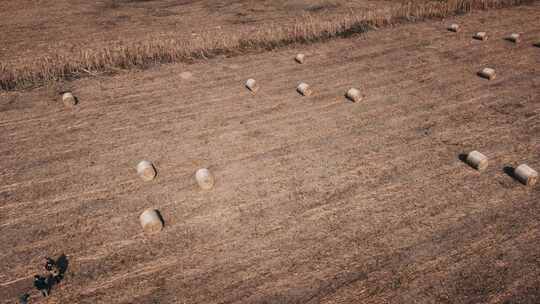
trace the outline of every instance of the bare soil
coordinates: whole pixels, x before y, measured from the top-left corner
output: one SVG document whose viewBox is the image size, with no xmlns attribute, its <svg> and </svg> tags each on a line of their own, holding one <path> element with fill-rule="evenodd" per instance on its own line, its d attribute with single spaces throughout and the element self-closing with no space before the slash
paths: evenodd
<svg viewBox="0 0 540 304">
<path fill-rule="evenodd" d="M 540 48 L 531 46 L 540 38 L 539 4 L 485 12 L 442 21 L 402 26 L 306 47 L 233 58 L 216 58 L 204 63 L 189 65 L 179 64 L 109 77 L 83 79 L 69 84 L 81 103 L 69 110 L 47 88 L 0 94 L 0 259 L 0 303 L 11 303 L 31 285 L 31 276 L 40 271 L 43 257 L 67 254 L 70 264 L 66 278 L 46 299 L 32 292 L 31 303 L 540 303 L 540 185 L 525 187 L 508 175 L 509 169 L 525 162 L 540 171 Z M 139 214 L 151 206 L 159 209 L 166 223 L 162 233 L 145 237 L 138 221 Z M 490 157 L 489 167 L 481 174 L 462 162 L 458 155 L 476 149 Z M 199 190 L 194 179 L 195 170 L 207 166 L 216 175 L 216 187 L 210 191 Z M 159 175 L 153 182 L 144 182 L 136 175 L 135 166 L 142 159 L 154 161 Z M 343 96 L 349 87 L 357 87 L 365 94 L 362 103 L 351 103 Z M 301 80 L 311 85 L 316 93 L 310 97 L 301 97 L 294 89 Z M 496 69 L 497 79 L 489 81 L 475 75 L 483 66 Z M 243 87 L 245 79 L 255 78 L 261 87 L 255 96 Z M 502 39 L 512 32 L 522 33 L 523 41 L 517 45 Z M 447 24 L 457 21 L 463 30 L 457 34 L 446 30 Z M 487 42 L 471 39 L 478 30 L 488 32 Z M 306 64 L 294 63 L 295 53 L 306 53 Z"/>
</svg>

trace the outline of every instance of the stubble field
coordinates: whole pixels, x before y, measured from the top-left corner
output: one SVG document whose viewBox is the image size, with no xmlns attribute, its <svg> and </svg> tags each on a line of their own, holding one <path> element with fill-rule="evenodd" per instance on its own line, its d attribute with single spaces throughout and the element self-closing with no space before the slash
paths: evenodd
<svg viewBox="0 0 540 304">
<path fill-rule="evenodd" d="M 71 264 L 64 282 L 46 299 L 33 294 L 31 303 L 540 303 L 540 199 L 540 186 L 524 187 L 507 174 L 508 168 L 524 163 L 540 170 L 540 49 L 532 44 L 540 40 L 539 3 L 530 5 L 470 14 L 465 16 L 383 29 L 354 37 L 231 58 L 218 57 L 196 64 L 174 64 L 112 76 L 85 78 L 68 84 L 81 103 L 68 110 L 48 88 L 0 93 L 0 202 L 0 283 L 0 302 L 11 303 L 30 286 L 44 256 L 68 255 Z M 138 221 L 139 214 L 149 206 L 159 209 L 165 219 L 165 228 L 159 235 L 144 236 Z M 462 162 L 458 155 L 476 149 L 490 157 L 489 168 L 481 174 Z M 210 191 L 200 191 L 192 176 L 199 167 L 209 167 L 216 176 L 216 187 Z M 156 180 L 145 183 L 136 176 L 135 165 L 144 158 L 154 162 L 159 173 Z M 358 87 L 364 95 L 363 102 L 351 103 L 343 96 L 349 87 Z M 301 80 L 311 85 L 316 94 L 303 98 L 294 89 Z M 482 67 L 493 67 L 499 75 L 491 82 L 475 75 Z M 255 95 L 242 86 L 247 78 L 255 78 L 262 88 Z M 502 39 L 513 32 L 522 33 L 523 41 L 517 45 Z M 490 39 L 482 42 L 470 38 L 476 31 L 487 31 Z M 457 34 L 446 30 L 447 24 L 457 21 L 463 30 Z M 303 66 L 292 60 L 298 51 L 307 54 Z"/>
</svg>

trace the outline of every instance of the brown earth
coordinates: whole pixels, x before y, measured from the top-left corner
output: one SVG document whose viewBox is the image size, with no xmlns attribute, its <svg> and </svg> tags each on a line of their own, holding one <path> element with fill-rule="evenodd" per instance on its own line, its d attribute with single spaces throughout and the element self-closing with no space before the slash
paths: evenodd
<svg viewBox="0 0 540 304">
<path fill-rule="evenodd" d="M 42 0 L 3 0 L 0 15 L 0 62 L 16 64 L 38 56 L 72 52 L 81 49 L 98 49 L 115 43 L 120 44 L 136 41 L 152 40 L 158 37 L 191 39 L 205 32 L 212 32 L 216 35 L 232 31 L 237 32 L 250 31 L 265 25 L 291 23 L 298 17 L 307 14 L 323 18 L 332 18 L 345 12 L 357 12 L 365 10 L 385 9 L 406 2 L 405 0 L 387 0 L 383 1 L 367 0 L 356 1 L 348 0 L 265 0 L 261 1 L 243 0 L 226 1 L 204 0 L 200 1 L 188 0 L 105 0 L 101 1 L 67 0 L 46 1 Z M 415 2 L 427 2 L 431 0 L 415 0 Z"/>
<path fill-rule="evenodd" d="M 540 185 L 525 187 L 510 177 L 504 168 L 524 163 L 540 170 L 540 49 L 532 46 L 540 37 L 538 22 L 540 4 L 485 12 L 449 20 L 403 26 L 312 46 L 233 58 L 218 58 L 194 65 L 170 65 L 142 72 L 76 81 L 71 85 L 81 104 L 69 110 L 46 89 L 0 94 L 0 182 L 0 258 L 0 302 L 10 303 L 29 286 L 30 276 L 41 271 L 43 257 L 66 253 L 71 261 L 66 279 L 46 300 L 33 291 L 31 303 L 540 303 Z M 156 236 L 144 236 L 137 217 L 147 207 L 158 207 L 165 220 L 165 229 Z M 489 168 L 481 174 L 460 161 L 459 154 L 476 149 L 490 157 Z M 208 166 L 215 174 L 218 182 L 212 191 L 199 191 L 193 178 L 196 169 Z M 159 175 L 155 181 L 145 183 L 136 176 L 135 165 L 144 158 L 155 162 Z M 359 104 L 346 101 L 342 94 L 350 87 L 359 87 L 366 97 Z M 312 84 L 316 95 L 303 98 L 294 91 L 300 80 Z M 475 73 L 485 66 L 494 67 L 499 75 L 492 82 L 478 77 Z M 257 78 L 262 88 L 255 96 L 242 87 L 246 78 Z M 502 38 L 512 32 L 523 33 L 523 43 L 514 44 Z M 484 42 L 470 39 L 475 31 L 488 31 L 489 39 Z M 450 22 L 459 22 L 463 31 L 456 34 L 444 30 Z M 299 51 L 308 54 L 305 65 L 295 64 L 293 57 Z"/>
</svg>

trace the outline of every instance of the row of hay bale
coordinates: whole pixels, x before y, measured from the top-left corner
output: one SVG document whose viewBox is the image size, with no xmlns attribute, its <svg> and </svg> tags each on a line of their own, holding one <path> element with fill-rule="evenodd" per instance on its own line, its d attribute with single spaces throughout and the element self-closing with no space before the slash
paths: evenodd
<svg viewBox="0 0 540 304">
<path fill-rule="evenodd" d="M 525 185 L 531 186 L 535 184 L 538 178 L 538 172 L 533 169 L 526 164 L 522 164 L 513 170 L 511 175 L 520 182 Z M 485 170 L 488 166 L 488 158 L 483 154 L 475 150 L 468 153 L 464 161 L 472 167 L 481 172 Z M 496 71 L 492 68 L 485 67 L 477 73 L 481 77 L 490 80 L 495 79 L 496 75 Z M 519 33 L 513 33 L 503 39 L 515 43 L 521 43 L 521 37 Z M 472 37 L 474 39 L 484 41 L 488 39 L 488 36 L 486 32 L 475 32 Z M 456 33 L 460 31 L 460 26 L 454 23 L 447 27 L 448 30 Z M 540 42 L 533 44 L 536 46 L 540 47 Z"/>
<path fill-rule="evenodd" d="M 70 92 L 64 92 L 62 95 L 62 100 L 65 106 L 72 107 L 78 103 L 78 99 Z M 345 95 L 348 99 L 354 102 L 358 102 L 362 100 L 362 96 L 359 90 L 355 88 L 350 88 Z M 492 80 L 496 78 L 496 73 L 494 69 L 489 67 L 485 67 L 477 73 L 480 77 Z M 314 92 L 307 83 L 302 82 L 296 87 L 296 91 L 303 96 L 311 96 Z M 248 79 L 245 83 L 245 85 L 251 92 L 256 93 L 259 89 L 258 83 L 253 79 Z M 475 32 L 471 38 L 483 41 L 487 40 L 488 38 L 487 32 Z M 519 33 L 513 33 L 504 39 L 516 43 L 521 42 L 521 37 Z M 306 58 L 305 54 L 300 53 L 295 56 L 294 60 L 299 64 L 303 64 Z M 449 31 L 456 32 L 460 32 L 460 26 L 457 24 L 451 24 L 448 28 Z M 540 48 L 540 41 L 532 45 Z M 187 73 L 191 78 L 191 73 Z"/>
<path fill-rule="evenodd" d="M 477 74 L 481 77 L 490 80 L 496 79 L 496 71 L 492 68 L 487 67 L 480 70 Z M 521 42 L 521 35 L 518 33 L 512 33 L 503 39 L 517 44 Z M 473 39 L 484 41 L 488 39 L 488 35 L 487 32 L 477 32 L 472 35 Z M 456 32 L 456 33 L 460 31 L 460 26 L 454 23 L 447 27 L 448 30 L 452 32 Z M 540 48 L 540 41 L 532 45 Z"/>
<path fill-rule="evenodd" d="M 307 83 L 302 82 L 296 87 L 296 91 L 300 94 L 304 96 L 311 96 L 313 92 L 311 88 Z M 249 78 L 245 83 L 245 87 L 253 93 L 257 93 L 258 92 L 260 88 L 257 81 L 255 79 Z"/>
<path fill-rule="evenodd" d="M 314 93 L 313 92 L 311 88 L 307 83 L 302 82 L 296 87 L 296 91 L 303 96 L 310 96 Z M 245 83 L 246 88 L 252 92 L 253 93 L 257 93 L 257 92 L 260 88 L 258 84 L 255 79 L 248 79 Z"/>
<path fill-rule="evenodd" d="M 511 175 L 520 182 L 525 185 L 532 186 L 537 182 L 538 178 L 538 172 L 533 169 L 526 164 L 521 164 L 513 170 Z M 475 150 L 468 153 L 465 159 L 465 162 L 475 169 L 481 172 L 485 170 L 488 166 L 489 162 L 488 157 L 480 152 Z"/>
<path fill-rule="evenodd" d="M 538 173 L 527 165 L 525 164 L 521 164 L 513 172 L 514 177 L 522 183 L 526 185 L 531 185 L 535 184 L 538 177 Z M 488 158 L 483 154 L 477 151 L 472 151 L 467 155 L 466 162 L 471 166 L 479 171 L 484 171 L 488 165 Z M 495 78 L 496 74 L 495 70 L 491 68 L 485 68 L 477 73 L 481 77 L 491 80 Z M 517 44 L 521 41 L 521 36 L 517 33 L 513 33 L 504 39 Z M 474 39 L 485 41 L 488 37 L 486 32 L 478 32 L 473 35 Z M 448 29 L 457 33 L 459 30 L 459 25 L 453 23 Z"/>
<path fill-rule="evenodd" d="M 158 209 L 150 208 L 143 211 L 139 217 L 140 223 L 145 233 L 150 234 L 158 233 L 163 229 L 164 223 L 162 216 Z M 201 168 L 196 171 L 195 175 L 195 179 L 199 187 L 204 190 L 209 190 L 213 188 L 215 183 L 215 178 L 208 168 Z M 153 180 L 157 177 L 157 172 L 156 168 L 152 162 L 145 160 L 139 162 L 136 168 L 137 173 L 142 180 L 148 182 Z"/>
<path fill-rule="evenodd" d="M 362 100 L 362 96 L 359 90 L 355 88 L 351 88 L 345 93 L 345 97 L 353 102 L 358 102 Z M 311 96 L 313 93 L 311 86 L 306 83 L 302 82 L 297 85 L 296 90 L 300 95 L 305 96 Z M 254 94 L 258 92 L 260 88 L 256 80 L 251 78 L 245 82 L 245 87 Z M 295 56 L 295 61 L 301 64 L 305 63 L 305 55 L 300 53 Z"/>
<path fill-rule="evenodd" d="M 522 42 L 521 41 L 521 37 L 519 33 L 511 33 L 511 34 L 503 39 L 516 43 Z M 478 40 L 484 41 L 488 39 L 488 37 L 487 32 L 477 32 L 473 34 L 472 38 Z M 454 24 L 449 25 L 447 29 L 452 32 L 456 32 L 456 33 L 460 31 L 460 27 L 459 25 L 454 23 Z"/>
<path fill-rule="evenodd" d="M 154 234 L 159 232 L 163 229 L 164 223 L 162 216 L 158 209 L 150 208 L 143 211 L 139 218 L 143 231 L 148 234 Z M 538 172 L 533 169 L 526 164 L 522 164 L 515 168 L 511 174 L 513 177 L 526 186 L 532 186 L 538 181 Z M 473 168 L 481 172 L 487 169 L 489 162 L 487 157 L 483 154 L 475 150 L 468 153 L 464 161 Z M 206 168 L 201 168 L 195 172 L 195 179 L 199 187 L 204 190 L 209 190 L 213 188 L 215 183 L 215 176 Z M 139 163 L 136 168 L 138 174 L 143 181 L 153 181 L 157 175 L 156 167 L 151 162 L 144 160 Z"/>
</svg>

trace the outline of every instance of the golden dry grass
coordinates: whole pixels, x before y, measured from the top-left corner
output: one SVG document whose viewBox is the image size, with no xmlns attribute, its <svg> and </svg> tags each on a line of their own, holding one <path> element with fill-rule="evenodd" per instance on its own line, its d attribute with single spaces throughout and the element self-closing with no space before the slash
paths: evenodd
<svg viewBox="0 0 540 304">
<path fill-rule="evenodd" d="M 254 32 L 238 33 L 231 32 L 224 35 L 205 34 L 189 40 L 167 39 L 160 38 L 147 41 L 138 41 L 120 45 L 111 45 L 107 48 L 82 50 L 60 55 L 49 55 L 37 58 L 21 66 L 11 66 L 0 62 L 0 89 L 9 90 L 25 88 L 44 84 L 53 81 L 72 79 L 99 73 L 111 73 L 121 69 L 142 68 L 158 64 L 174 62 L 188 62 L 195 59 L 206 58 L 221 54 L 237 54 L 252 50 L 261 50 L 272 49 L 296 43 L 308 43 L 360 33 L 375 28 L 405 22 L 416 21 L 431 18 L 439 18 L 471 11 L 477 9 L 499 8 L 531 2 L 533 0 L 447 0 L 420 4 L 410 3 L 383 10 L 369 11 L 358 14 L 351 13 L 333 20 L 327 21 L 308 15 L 301 17 L 292 25 L 283 25 L 277 24 L 262 28 Z"/>
</svg>

